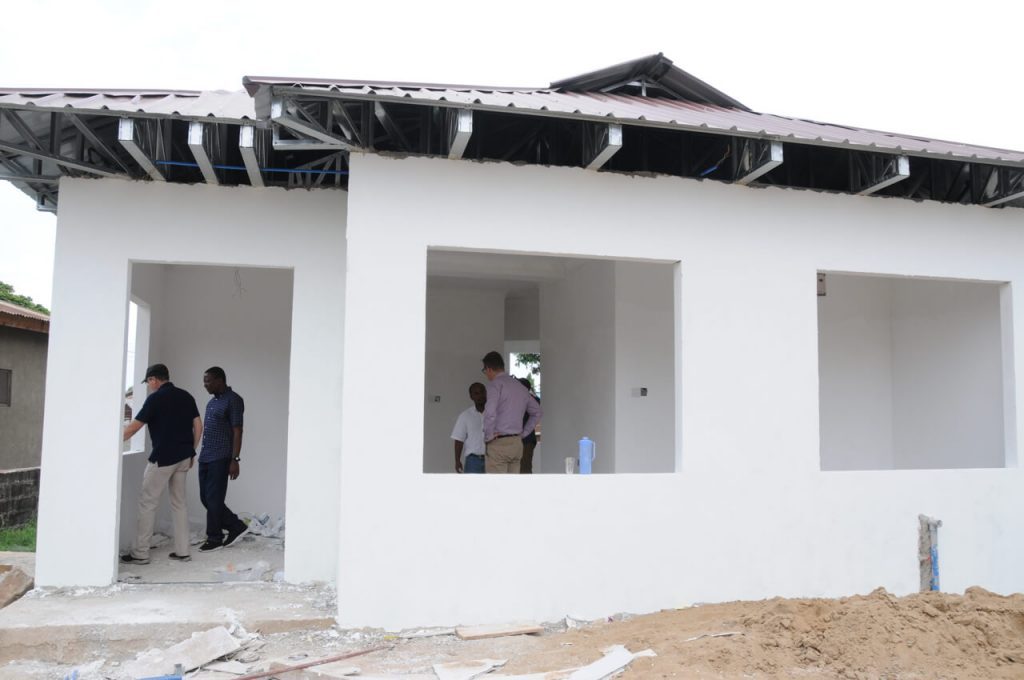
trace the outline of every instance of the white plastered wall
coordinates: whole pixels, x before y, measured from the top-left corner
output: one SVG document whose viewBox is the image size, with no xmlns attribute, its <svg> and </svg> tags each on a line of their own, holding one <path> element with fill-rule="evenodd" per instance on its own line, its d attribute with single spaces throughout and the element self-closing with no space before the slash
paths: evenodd
<svg viewBox="0 0 1024 680">
<path fill-rule="evenodd" d="M 110 180 L 64 180 L 61 185 L 61 210 L 58 219 L 51 338 L 44 433 L 36 581 L 40 585 L 101 585 L 111 583 L 116 573 L 120 495 L 120 434 L 128 292 L 132 261 L 286 268 L 294 270 L 294 304 L 292 309 L 286 505 L 288 529 L 285 569 L 289 581 L 332 580 L 337 566 L 337 502 L 340 451 L 342 360 L 344 318 L 346 193 L 331 191 L 316 192 L 178 185 Z"/>
<path fill-rule="evenodd" d="M 353 154 L 348 223 L 349 264 L 346 297 L 346 370 L 343 397 L 339 621 L 345 625 L 400 626 L 649 611 L 691 602 L 778 596 L 836 596 L 884 587 L 901 594 L 918 589 L 917 514 L 942 518 L 941 558 L 943 586 L 955 591 L 976 583 L 1003 593 L 1024 589 L 1024 499 L 1020 469 L 821 472 L 819 462 L 816 271 L 820 270 L 1024 282 L 1024 234 L 1019 211 L 744 187 L 672 178 L 643 178 L 578 170 L 422 159 L 391 159 Z M 679 261 L 678 299 L 681 470 L 667 474 L 488 476 L 423 475 L 422 471 L 422 413 L 426 260 L 428 246 L 523 252 L 524 248 L 552 254 Z M 397 355 L 411 358 L 399 389 L 381 379 L 379 370 Z M 1013 296 L 1013 332 L 1005 334 L 1018 356 L 1022 347 L 1020 296 Z M 382 431 L 400 445 L 387 458 L 377 455 Z M 1014 406 L 1014 433 L 1022 421 Z"/>
</svg>

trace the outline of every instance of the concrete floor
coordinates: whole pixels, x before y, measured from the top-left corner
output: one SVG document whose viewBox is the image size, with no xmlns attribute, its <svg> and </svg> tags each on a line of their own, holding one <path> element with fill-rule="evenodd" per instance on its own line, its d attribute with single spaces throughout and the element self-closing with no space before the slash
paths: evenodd
<svg viewBox="0 0 1024 680">
<path fill-rule="evenodd" d="M 192 560 L 188 562 L 172 561 L 168 556 L 173 550 L 173 544 L 169 543 L 150 551 L 151 562 L 147 565 L 119 565 L 118 582 L 125 583 L 170 584 L 177 583 L 195 583 L 199 584 L 249 580 L 270 581 L 284 568 L 284 540 L 257 536 L 245 536 L 235 545 L 208 553 L 200 553 L 197 544 L 191 547 Z M 255 570 L 246 568 L 257 565 Z"/>
</svg>

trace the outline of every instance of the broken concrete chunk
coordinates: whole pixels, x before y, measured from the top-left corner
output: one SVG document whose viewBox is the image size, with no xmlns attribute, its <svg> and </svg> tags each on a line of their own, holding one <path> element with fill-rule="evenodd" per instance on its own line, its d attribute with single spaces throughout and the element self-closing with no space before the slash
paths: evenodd
<svg viewBox="0 0 1024 680">
<path fill-rule="evenodd" d="M 238 675 L 245 675 L 248 671 L 249 665 L 235 660 L 229 661 L 220 661 L 207 664 L 203 667 L 207 670 Z"/>
<path fill-rule="evenodd" d="M 474 626 L 461 626 L 456 628 L 456 635 L 463 640 L 473 640 L 515 635 L 536 634 L 543 632 L 543 627 L 534 622 L 520 622 L 508 624 L 494 624 Z"/>
<path fill-rule="evenodd" d="M 432 665 L 433 669 L 438 680 L 473 680 L 505 664 L 508 660 L 484 659 L 478 660 L 456 661 Z"/>
<path fill-rule="evenodd" d="M 401 631 L 398 635 L 399 638 L 406 639 L 412 639 L 451 635 L 455 635 L 455 628 L 451 627 L 435 627 L 431 628 L 410 629 Z"/>
<path fill-rule="evenodd" d="M 150 677 L 172 674 L 177 663 L 187 672 L 239 650 L 240 646 L 237 640 L 223 627 L 217 627 L 201 633 L 195 633 L 188 639 L 164 650 L 152 649 L 138 656 L 136 660 L 127 664 L 125 669 L 129 677 Z"/>
<path fill-rule="evenodd" d="M 5 607 L 20 598 L 27 592 L 32 589 L 34 584 L 33 579 L 18 567 L 12 565 L 0 564 L 0 608 Z"/>
</svg>

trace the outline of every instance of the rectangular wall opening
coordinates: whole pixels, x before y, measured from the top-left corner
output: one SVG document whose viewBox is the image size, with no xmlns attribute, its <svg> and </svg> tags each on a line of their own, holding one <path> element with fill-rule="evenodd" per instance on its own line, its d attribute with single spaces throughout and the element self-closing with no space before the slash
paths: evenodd
<svg viewBox="0 0 1024 680">
<path fill-rule="evenodd" d="M 481 358 L 491 349 L 503 353 L 509 374 L 530 379 L 540 395 L 544 413 L 532 473 L 565 473 L 565 458 L 577 456 L 579 440 L 585 436 L 597 443 L 594 473 L 633 472 L 673 472 L 676 468 L 676 304 L 678 267 L 671 262 L 598 259 L 458 251 L 428 250 L 423 472 L 455 473 L 453 427 L 460 413 L 472 407 L 468 394 L 470 384 L 487 382 L 481 371 Z"/>
<path fill-rule="evenodd" d="M 892 277 L 839 273 L 820 273 L 818 286 L 820 461 L 822 470 L 948 469 L 1004 467 L 1014 460 L 1012 392 L 1012 343 L 1008 341 L 1010 331 L 1009 284 L 987 282 Z"/>
<path fill-rule="evenodd" d="M 168 559 L 168 553 L 174 550 L 170 509 L 166 490 L 160 501 L 154 530 L 160 535 L 151 551 L 151 564 L 141 567 L 120 564 L 119 579 L 152 582 L 219 582 L 252 577 L 267 581 L 283 568 L 284 533 L 293 277 L 291 269 L 151 263 L 133 263 L 125 360 L 126 403 L 124 417 L 139 412 L 147 396 L 147 387 L 141 383 L 148 365 L 160 362 L 168 366 L 171 382 L 192 394 L 205 425 L 205 408 L 211 397 L 202 386 L 205 369 L 218 365 L 226 372 L 227 384 L 245 400 L 240 476 L 228 484 L 226 505 L 243 519 L 257 518 L 256 532 L 277 535 L 247 537 L 225 551 L 201 554 L 194 543 L 191 549 L 192 562 L 181 563 Z M 145 427 L 122 458 L 121 510 L 119 524 L 120 550 L 127 553 L 136 536 L 139 492 L 152 443 Z M 197 456 L 195 466 L 188 472 L 186 493 L 191 542 L 201 542 L 206 536 L 206 511 L 200 499 Z M 259 564 L 259 575 L 223 573 L 226 564 Z"/>
</svg>

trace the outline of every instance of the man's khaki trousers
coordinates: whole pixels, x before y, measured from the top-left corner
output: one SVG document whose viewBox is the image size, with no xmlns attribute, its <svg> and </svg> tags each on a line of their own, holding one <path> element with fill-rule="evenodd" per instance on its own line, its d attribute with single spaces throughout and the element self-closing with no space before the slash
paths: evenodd
<svg viewBox="0 0 1024 680">
<path fill-rule="evenodd" d="M 522 441 L 519 436 L 497 438 L 486 444 L 485 470 L 486 474 L 519 474 L 523 450 Z"/>
<path fill-rule="evenodd" d="M 180 556 L 190 555 L 188 521 L 186 503 L 186 476 L 193 459 L 188 458 L 176 464 L 160 467 L 153 463 L 148 463 L 144 473 L 139 503 L 136 541 L 131 551 L 132 557 L 139 559 L 148 559 L 157 508 L 164 488 L 168 489 L 174 529 L 174 552 Z"/>
</svg>

